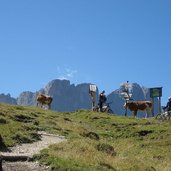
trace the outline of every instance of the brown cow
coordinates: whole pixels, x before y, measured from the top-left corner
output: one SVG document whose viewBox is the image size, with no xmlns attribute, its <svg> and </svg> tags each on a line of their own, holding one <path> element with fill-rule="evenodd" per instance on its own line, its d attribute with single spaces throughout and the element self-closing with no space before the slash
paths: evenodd
<svg viewBox="0 0 171 171">
<path fill-rule="evenodd" d="M 41 105 L 40 106 L 41 108 L 46 106 L 44 105 L 47 105 L 49 110 L 50 108 L 51 110 L 51 105 L 53 98 L 50 96 L 48 96 L 41 94 L 37 96 L 37 106 Z"/>
<path fill-rule="evenodd" d="M 146 112 L 146 118 L 148 118 L 149 113 L 152 107 L 152 102 L 150 101 L 129 101 L 125 103 L 124 106 L 126 108 L 127 108 L 132 112 L 133 116 L 137 116 L 137 112 L 139 111 L 143 111 Z"/>
</svg>

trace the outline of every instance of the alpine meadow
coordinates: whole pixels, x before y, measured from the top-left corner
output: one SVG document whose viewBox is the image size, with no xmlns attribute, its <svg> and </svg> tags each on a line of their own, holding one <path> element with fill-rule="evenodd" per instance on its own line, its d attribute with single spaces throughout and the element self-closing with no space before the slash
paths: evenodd
<svg viewBox="0 0 171 171">
<path fill-rule="evenodd" d="M 82 171 L 107 171 L 105 170 L 114 171 L 169 171 L 171 167 L 171 120 L 160 121 L 155 118 L 146 119 L 113 115 L 108 114 L 106 113 L 94 112 L 87 110 L 80 110 L 73 112 L 56 112 L 34 107 L 28 107 L 5 104 L 0 104 L 0 151 L 7 151 L 9 147 L 24 143 L 31 143 L 37 141 L 41 138 L 38 134 L 38 131 L 43 131 L 57 135 L 65 136 L 66 141 L 56 144 L 51 145 L 46 149 L 42 150 L 39 154 L 34 155 L 33 160 L 37 161 L 42 164 L 49 166 L 49 170 Z"/>
</svg>

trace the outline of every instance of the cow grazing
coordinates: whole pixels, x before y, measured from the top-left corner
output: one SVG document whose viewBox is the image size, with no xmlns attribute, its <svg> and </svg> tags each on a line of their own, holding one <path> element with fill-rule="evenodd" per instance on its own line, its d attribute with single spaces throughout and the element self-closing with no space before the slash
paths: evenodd
<svg viewBox="0 0 171 171">
<path fill-rule="evenodd" d="M 146 118 L 148 118 L 150 110 L 151 110 L 152 106 L 152 102 L 148 101 L 129 101 L 125 103 L 124 106 L 126 108 L 127 108 L 132 112 L 133 116 L 137 116 L 137 112 L 139 111 L 143 111 L 146 112 Z"/>
<path fill-rule="evenodd" d="M 41 94 L 37 96 L 37 106 L 40 106 L 41 108 L 46 106 L 47 104 L 49 110 L 50 108 L 51 110 L 51 105 L 53 98 L 50 96 L 48 96 Z"/>
</svg>

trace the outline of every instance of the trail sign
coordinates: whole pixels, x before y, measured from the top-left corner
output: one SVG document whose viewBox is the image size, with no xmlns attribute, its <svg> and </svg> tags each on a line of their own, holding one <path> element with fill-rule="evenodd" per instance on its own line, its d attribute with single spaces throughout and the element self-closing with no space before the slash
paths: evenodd
<svg viewBox="0 0 171 171">
<path fill-rule="evenodd" d="M 161 113 L 161 101 L 162 91 L 162 87 L 156 87 L 154 88 L 150 88 L 150 96 L 152 99 L 153 106 L 152 109 L 152 114 L 154 118 L 154 98 L 158 97 L 159 99 L 158 103 L 159 113 Z"/>
<path fill-rule="evenodd" d="M 132 90 L 132 84 L 129 83 L 129 81 L 125 82 L 127 83 L 123 83 L 120 85 L 120 89 L 121 93 L 120 94 L 124 97 L 125 101 L 126 104 L 129 100 L 134 100 L 130 97 L 132 97 L 132 92 L 131 94 Z M 127 107 L 125 110 L 125 116 L 127 116 Z"/>
<path fill-rule="evenodd" d="M 97 86 L 92 84 L 91 84 L 89 88 L 90 92 L 96 92 Z"/>
<path fill-rule="evenodd" d="M 120 93 L 124 98 L 126 100 L 133 100 L 131 98 L 132 96 L 132 92 L 131 94 L 132 90 L 132 84 L 131 84 L 127 81 L 126 83 L 122 83 L 120 86 L 120 89 L 121 93 Z"/>
<path fill-rule="evenodd" d="M 154 88 L 150 88 L 150 97 L 152 98 L 157 97 L 161 97 L 162 95 L 162 87 L 158 87 Z"/>
</svg>

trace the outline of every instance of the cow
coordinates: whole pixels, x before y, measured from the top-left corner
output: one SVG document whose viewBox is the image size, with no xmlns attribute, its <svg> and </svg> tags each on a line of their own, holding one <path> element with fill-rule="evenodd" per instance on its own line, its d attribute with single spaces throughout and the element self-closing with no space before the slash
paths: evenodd
<svg viewBox="0 0 171 171">
<path fill-rule="evenodd" d="M 50 96 L 45 95 L 41 94 L 40 93 L 37 97 L 37 106 L 38 106 L 42 107 L 41 108 L 46 106 L 44 105 L 47 105 L 49 110 L 50 108 L 51 110 L 51 105 L 53 98 Z"/>
<path fill-rule="evenodd" d="M 143 111 L 146 112 L 146 118 L 148 118 L 149 113 L 152 107 L 152 102 L 150 101 L 127 101 L 126 103 L 125 101 L 124 108 L 128 108 L 132 113 L 135 118 L 137 116 L 137 112 L 139 111 Z"/>
</svg>

